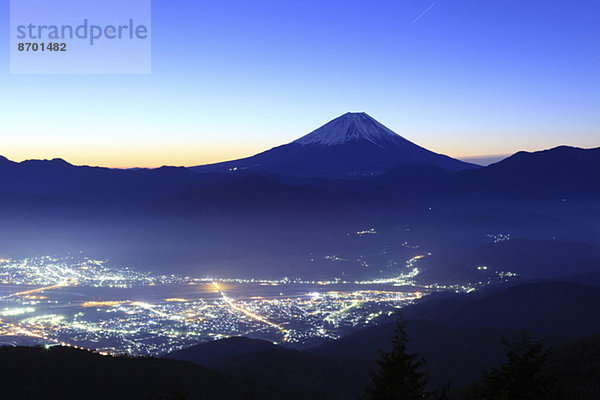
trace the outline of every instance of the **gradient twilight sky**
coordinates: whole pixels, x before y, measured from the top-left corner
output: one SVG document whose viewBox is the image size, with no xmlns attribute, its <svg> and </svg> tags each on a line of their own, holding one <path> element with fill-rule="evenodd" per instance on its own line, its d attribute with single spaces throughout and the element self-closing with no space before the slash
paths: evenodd
<svg viewBox="0 0 600 400">
<path fill-rule="evenodd" d="M 0 70 L 0 154 L 12 160 L 61 157 L 72 163 L 118 167 L 176 165 L 197 165 L 247 156 L 293 140 L 348 111 L 364 111 L 408 139 L 431 150 L 457 157 L 513 153 L 519 150 L 538 150 L 564 144 L 583 147 L 600 147 L 600 0 L 260 0 L 154 0 L 152 6 L 152 75 L 10 75 L 9 70 L 9 2 L 2 0 L 0 27 L 0 63 L 5 66 Z"/>
</svg>

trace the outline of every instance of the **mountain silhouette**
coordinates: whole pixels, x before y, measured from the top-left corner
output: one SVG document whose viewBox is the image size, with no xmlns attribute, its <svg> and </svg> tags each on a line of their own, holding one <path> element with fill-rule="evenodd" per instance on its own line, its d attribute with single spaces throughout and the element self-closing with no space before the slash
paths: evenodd
<svg viewBox="0 0 600 400">
<path fill-rule="evenodd" d="M 463 201 L 479 203 L 490 200 L 497 200 L 504 203 L 508 200 L 525 200 L 536 202 L 563 204 L 567 202 L 597 200 L 600 194 L 600 148 L 587 149 L 565 146 L 560 146 L 552 149 L 534 152 L 519 152 L 499 162 L 486 167 L 452 172 L 430 166 L 418 165 L 398 166 L 371 180 L 368 184 L 371 191 L 384 190 L 388 193 L 396 192 L 408 197 L 421 199 L 426 198 L 430 201 L 446 204 L 451 200 L 459 199 Z"/>
<path fill-rule="evenodd" d="M 312 132 L 290 143 L 272 149 L 248 158 L 191 168 L 197 172 L 217 172 L 260 171 L 292 176 L 329 178 L 353 178 L 378 175 L 397 166 L 413 164 L 422 164 L 435 166 L 450 171 L 477 168 L 478 166 L 460 161 L 428 150 L 413 143 L 400 136 L 365 113 L 346 113 Z"/>
</svg>

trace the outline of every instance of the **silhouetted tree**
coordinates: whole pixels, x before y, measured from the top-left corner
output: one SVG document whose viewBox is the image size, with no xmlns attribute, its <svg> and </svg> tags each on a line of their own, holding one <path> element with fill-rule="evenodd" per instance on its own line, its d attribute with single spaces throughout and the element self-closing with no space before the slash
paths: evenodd
<svg viewBox="0 0 600 400">
<path fill-rule="evenodd" d="M 407 351 L 407 346 L 408 338 L 406 333 L 405 322 L 399 320 L 397 324 L 392 342 L 392 350 L 388 353 L 380 350 L 380 358 L 376 361 L 377 365 L 376 370 L 371 372 L 371 377 L 372 381 L 371 386 L 367 388 L 366 393 L 365 400 L 412 400 L 429 398 L 432 395 L 426 391 L 428 379 L 428 374 L 425 368 L 425 360 L 417 354 L 412 354 Z"/>
<path fill-rule="evenodd" d="M 548 368 L 549 350 L 545 348 L 544 340 L 533 340 L 528 333 L 524 332 L 520 341 L 516 342 L 510 342 L 504 337 L 503 342 L 505 347 L 506 361 L 498 367 L 484 372 L 481 380 L 471 391 L 470 398 L 492 400 L 543 400 L 560 398 L 556 376 Z"/>
</svg>

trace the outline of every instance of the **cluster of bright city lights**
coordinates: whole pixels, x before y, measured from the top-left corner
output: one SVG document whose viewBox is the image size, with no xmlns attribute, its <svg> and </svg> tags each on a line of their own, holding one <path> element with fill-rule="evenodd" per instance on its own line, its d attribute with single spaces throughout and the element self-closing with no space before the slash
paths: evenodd
<svg viewBox="0 0 600 400">
<path fill-rule="evenodd" d="M 475 284 L 452 285 L 417 285 L 414 280 L 419 274 L 418 262 L 430 253 L 415 256 L 405 261 L 386 261 L 397 272 L 394 276 L 367 280 L 310 280 L 283 278 L 277 280 L 261 279 L 220 279 L 146 273 L 129 268 L 115 268 L 106 261 L 91 259 L 80 254 L 63 257 L 42 257 L 22 259 L 0 259 L 0 344 L 57 344 L 95 350 L 103 354 L 157 355 L 206 341 L 232 336 L 249 336 L 295 346 L 321 339 L 334 339 L 354 329 L 372 324 L 433 291 L 446 290 L 469 292 L 492 282 L 491 276 Z M 323 255 L 324 260 L 347 263 L 348 258 L 336 255 Z M 494 274 L 502 280 L 514 277 L 513 273 L 500 271 Z M 375 229 L 357 231 L 356 235 L 375 235 Z M 368 267 L 369 263 L 363 255 L 356 260 L 361 266 Z M 478 270 L 484 273 L 488 267 L 480 266 Z M 386 254 L 385 247 L 379 254 Z"/>
<path fill-rule="evenodd" d="M 204 341 L 239 335 L 256 337 L 291 344 L 300 344 L 316 338 L 336 338 L 352 328 L 369 325 L 379 317 L 389 314 L 421 297 L 429 289 L 416 287 L 400 288 L 400 284 L 409 284 L 408 278 L 415 270 L 394 280 L 381 281 L 348 282 L 337 279 L 326 282 L 284 278 L 279 280 L 249 279 L 212 279 L 143 273 L 127 268 L 112 268 L 106 261 L 90 259 L 79 254 L 62 258 L 50 257 L 0 260 L 0 335 L 2 343 L 59 344 L 95 350 L 105 354 L 157 355 Z"/>
</svg>

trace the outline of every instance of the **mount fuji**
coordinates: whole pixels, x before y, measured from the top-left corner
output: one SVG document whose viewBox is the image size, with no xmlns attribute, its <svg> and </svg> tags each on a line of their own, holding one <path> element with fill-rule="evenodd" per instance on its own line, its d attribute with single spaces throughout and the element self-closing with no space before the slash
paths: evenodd
<svg viewBox="0 0 600 400">
<path fill-rule="evenodd" d="M 354 178 L 378 175 L 400 165 L 417 164 L 434 166 L 449 171 L 477 168 L 477 165 L 466 163 L 441 154 L 434 153 L 403 138 L 365 113 L 346 113 L 312 132 L 294 141 L 247 158 L 190 168 L 197 172 L 214 172 L 227 173 L 237 171 L 269 172 L 288 176 L 330 178 Z"/>
</svg>

